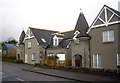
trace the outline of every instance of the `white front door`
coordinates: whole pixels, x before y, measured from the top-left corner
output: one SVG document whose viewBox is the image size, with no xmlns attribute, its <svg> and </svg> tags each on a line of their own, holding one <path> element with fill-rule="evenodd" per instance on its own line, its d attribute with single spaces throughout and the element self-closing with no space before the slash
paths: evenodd
<svg viewBox="0 0 120 83">
<path fill-rule="evenodd" d="M 28 57 L 26 53 L 25 56 L 25 63 L 28 63 Z"/>
</svg>

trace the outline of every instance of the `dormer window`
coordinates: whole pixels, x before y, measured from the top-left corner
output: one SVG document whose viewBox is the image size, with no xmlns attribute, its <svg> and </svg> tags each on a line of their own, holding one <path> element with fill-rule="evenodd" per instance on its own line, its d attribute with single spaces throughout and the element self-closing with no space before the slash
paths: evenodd
<svg viewBox="0 0 120 83">
<path fill-rule="evenodd" d="M 59 38 L 55 35 L 53 38 L 53 46 L 57 47 L 59 42 L 58 39 Z"/>
<path fill-rule="evenodd" d="M 77 30 L 76 30 L 74 34 L 73 40 L 74 38 L 76 40 L 77 35 L 81 33 Z"/>
</svg>

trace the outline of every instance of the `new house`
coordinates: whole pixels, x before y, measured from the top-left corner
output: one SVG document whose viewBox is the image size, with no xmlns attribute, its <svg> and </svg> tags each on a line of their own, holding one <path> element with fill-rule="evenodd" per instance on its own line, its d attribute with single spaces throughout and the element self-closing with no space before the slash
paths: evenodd
<svg viewBox="0 0 120 83">
<path fill-rule="evenodd" d="M 90 50 L 91 61 L 91 65 L 93 68 L 97 68 L 112 69 L 116 69 L 119 64 L 120 66 L 120 12 L 117 11 L 112 8 L 108 7 L 109 6 L 104 5 L 102 9 L 100 11 L 96 18 L 93 22 L 90 28 L 87 33 L 91 36 L 90 44 L 90 48 L 91 52 Z"/>
<path fill-rule="evenodd" d="M 26 33 L 23 31 L 19 39 L 19 50 L 17 56 L 20 56 L 20 60 L 21 58 L 25 63 L 30 64 L 34 64 L 36 63 L 43 64 L 43 63 L 47 56 L 58 56 L 59 58 L 58 60 L 61 65 L 64 66 L 83 67 L 93 68 L 110 69 L 117 69 L 117 68 L 120 64 L 120 37 L 119 39 L 120 33 L 120 12 L 119 12 L 116 10 L 105 5 L 104 5 L 91 25 L 92 26 L 88 26 L 88 24 L 84 15 L 83 12 L 80 12 L 77 22 L 74 29 L 70 31 L 63 32 L 55 31 L 40 29 L 29 27 Z"/>
</svg>

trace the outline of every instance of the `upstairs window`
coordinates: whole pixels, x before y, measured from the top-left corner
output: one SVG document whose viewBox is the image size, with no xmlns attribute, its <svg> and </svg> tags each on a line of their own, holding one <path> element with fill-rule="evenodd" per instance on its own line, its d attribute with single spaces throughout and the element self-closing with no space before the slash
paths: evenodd
<svg viewBox="0 0 120 83">
<path fill-rule="evenodd" d="M 108 31 L 103 31 L 103 42 L 113 42 L 114 40 L 114 31 L 112 30 L 106 30 Z"/>
<path fill-rule="evenodd" d="M 31 48 L 31 42 L 29 40 L 28 44 L 28 48 Z"/>
</svg>

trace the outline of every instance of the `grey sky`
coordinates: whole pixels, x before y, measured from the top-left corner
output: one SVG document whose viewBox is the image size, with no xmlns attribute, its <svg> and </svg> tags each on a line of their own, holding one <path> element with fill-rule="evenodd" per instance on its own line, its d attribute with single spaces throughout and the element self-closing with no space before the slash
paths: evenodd
<svg viewBox="0 0 120 83">
<path fill-rule="evenodd" d="M 103 5 L 107 5 L 117 10 L 118 10 L 118 1 L 120 1 L 120 0 L 0 0 L 0 35 L 0 41 L 3 41 L 12 36 L 13 37 L 17 39 L 20 35 L 20 34 L 23 29 L 26 31 L 28 27 L 33 27 L 45 29 L 62 31 L 73 30 L 74 28 L 80 12 L 80 8 L 82 8 L 82 10 L 87 20 L 89 25 L 91 25 L 92 21 L 93 21 L 100 10 L 103 6 Z"/>
</svg>

